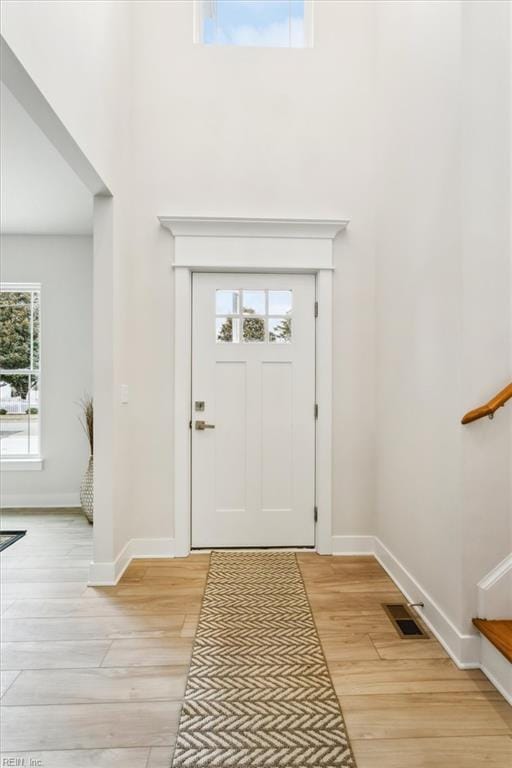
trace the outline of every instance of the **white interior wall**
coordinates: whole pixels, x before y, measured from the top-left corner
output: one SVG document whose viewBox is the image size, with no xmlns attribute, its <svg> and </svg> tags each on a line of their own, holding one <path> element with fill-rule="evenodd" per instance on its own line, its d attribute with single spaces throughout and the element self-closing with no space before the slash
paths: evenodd
<svg viewBox="0 0 512 768">
<path fill-rule="evenodd" d="M 1 218 L 0 230 L 4 234 L 51 234 L 92 235 L 92 195 L 61 155 L 4 84 L 0 82 L 0 149 L 1 153 L 0 172 L 0 182 L 2 193 L 0 204 Z"/>
<path fill-rule="evenodd" d="M 470 632 L 470 619 L 476 613 L 477 581 L 504 556 L 510 545 L 509 435 L 511 410 L 497 414 L 496 419 L 462 427 L 459 420 L 465 411 L 488 399 L 511 378 L 510 361 L 509 227 L 508 168 L 503 161 L 510 149 L 508 78 L 507 3 L 433 3 L 383 3 L 378 5 L 378 151 L 377 260 L 378 536 L 462 633 Z"/>
<path fill-rule="evenodd" d="M 462 220 L 462 327 L 461 350 L 461 396 L 463 413 L 483 402 L 512 380 L 512 350 L 510 273 L 511 265 L 510 168 L 505 159 L 510 155 L 512 142 L 510 88 L 511 76 L 509 3 L 470 2 L 462 6 L 462 85 L 461 124 L 462 176 L 461 180 Z M 463 536 L 462 569 L 463 596 L 461 610 L 465 630 L 469 630 L 471 617 L 477 615 L 477 591 L 472 587 L 512 550 L 512 501 L 510 477 L 512 410 L 508 407 L 496 414 L 493 422 L 486 419 L 462 429 L 462 499 L 461 516 Z"/>
<path fill-rule="evenodd" d="M 1 495 L 2 506 L 79 506 L 79 487 L 88 461 L 88 443 L 78 419 L 80 412 L 78 402 L 84 395 L 92 392 L 92 238 L 85 236 L 24 236 L 8 235 L 1 238 L 1 255 L 0 276 L 1 282 L 37 282 L 41 284 L 41 416 L 43 427 L 42 455 L 44 463 L 42 471 L 10 471 L 8 465 L 2 470 Z"/>
<path fill-rule="evenodd" d="M 461 281 L 460 249 L 459 152 L 460 3 L 381 3 L 378 8 L 378 60 L 377 77 L 378 137 L 377 278 L 378 535 L 395 556 L 435 598 L 449 615 L 458 615 L 461 600 L 460 553 L 461 519 L 460 427 Z"/>
<path fill-rule="evenodd" d="M 123 50 L 129 38 L 129 4 L 123 0 L 110 0 L 91 3 L 87 0 L 74 0 L 68 3 L 57 0 L 7 0 L 1 6 L 1 33 L 110 189 L 114 187 L 122 158 L 119 150 L 125 121 L 127 95 L 122 86 L 126 74 L 121 71 L 125 62 Z"/>
<path fill-rule="evenodd" d="M 497 2 L 339 2 L 319 0 L 315 3 L 315 47 L 305 51 L 207 48 L 192 45 L 192 15 L 189 1 L 151 2 L 4 2 L 7 39 L 87 154 L 110 183 L 114 192 L 116 253 L 114 365 L 116 380 L 130 383 L 130 402 L 123 412 L 114 399 L 117 452 L 114 536 L 110 556 L 115 556 L 129 537 L 172 537 L 171 303 L 170 238 L 157 224 L 156 214 L 248 216 L 349 217 L 352 223 L 336 245 L 334 534 L 377 533 L 462 631 L 470 614 L 478 569 L 499 556 L 507 504 L 502 458 L 511 452 L 502 425 L 511 412 L 498 413 L 495 422 L 460 428 L 460 414 L 494 392 L 509 375 L 510 317 L 502 338 L 500 330 L 509 310 L 502 286 L 511 284 L 505 261 L 503 152 L 508 151 L 505 58 L 508 4 Z M 159 398 L 159 417 L 147 428 L 147 401 Z M 497 461 L 496 483 L 487 480 L 488 450 Z M 486 357 L 467 355 L 470 349 L 491 337 Z M 494 277 L 485 276 L 486 291 L 478 290 L 489 257 Z M 497 513 L 497 531 L 488 537 L 488 516 Z M 478 117 L 474 132 L 463 132 L 464 121 Z M 477 215 L 482 205 L 489 219 Z M 483 500 L 474 491 L 485 487 Z"/>
<path fill-rule="evenodd" d="M 373 225 L 372 188 L 373 9 L 370 4 L 319 2 L 315 14 L 315 48 L 305 50 L 209 48 L 192 44 L 192 4 L 185 2 L 134 4 L 134 145 L 137 203 L 133 211 L 133 343 L 137 350 L 131 373 L 131 397 L 134 434 L 143 436 L 147 422 L 146 402 L 151 394 L 158 396 L 160 419 L 152 421 L 155 430 L 133 449 L 142 480 L 135 491 L 135 506 L 140 512 L 132 535 L 172 536 L 171 483 L 172 440 L 171 391 L 171 240 L 168 232 L 159 230 L 156 215 L 188 215 L 311 218 L 351 218 L 350 228 L 336 244 L 334 360 L 335 364 L 334 533 L 371 533 L 373 523 L 374 333 Z"/>
</svg>

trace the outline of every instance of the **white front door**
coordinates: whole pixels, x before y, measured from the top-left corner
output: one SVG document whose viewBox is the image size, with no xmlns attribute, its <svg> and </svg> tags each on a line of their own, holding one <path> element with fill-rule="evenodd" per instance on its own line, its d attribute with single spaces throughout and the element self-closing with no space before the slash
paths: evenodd
<svg viewBox="0 0 512 768">
<path fill-rule="evenodd" d="M 199 273 L 193 275 L 192 397 L 192 547 L 314 546 L 315 465 L 315 279 L 313 275 L 302 275 Z"/>
</svg>

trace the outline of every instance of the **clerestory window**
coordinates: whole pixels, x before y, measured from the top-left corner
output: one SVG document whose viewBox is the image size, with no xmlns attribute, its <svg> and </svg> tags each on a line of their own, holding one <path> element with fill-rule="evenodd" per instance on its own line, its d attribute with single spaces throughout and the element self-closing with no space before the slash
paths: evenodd
<svg viewBox="0 0 512 768">
<path fill-rule="evenodd" d="M 312 0 L 196 0 L 196 41 L 208 45 L 259 47 L 303 48 L 311 45 L 312 19 Z"/>
</svg>

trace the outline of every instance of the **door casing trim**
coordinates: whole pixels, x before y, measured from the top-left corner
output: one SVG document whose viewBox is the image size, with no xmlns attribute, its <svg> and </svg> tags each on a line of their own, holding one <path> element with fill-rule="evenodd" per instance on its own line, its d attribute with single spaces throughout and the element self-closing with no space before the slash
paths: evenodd
<svg viewBox="0 0 512 768">
<path fill-rule="evenodd" d="M 175 556 L 187 556 L 191 550 L 191 436 L 190 431 L 192 372 L 192 272 L 203 272 L 308 273 L 316 275 L 316 297 L 319 307 L 316 323 L 316 398 L 319 408 L 316 430 L 316 502 L 318 513 L 315 536 L 315 550 L 321 554 L 330 554 L 332 550 L 332 360 L 333 312 L 332 302 L 333 264 L 333 240 L 348 224 L 347 220 L 324 220 L 240 219 L 181 217 L 159 217 L 160 223 L 174 235 L 171 262 L 174 274 L 174 387 L 173 406 L 174 424 L 173 487 Z"/>
</svg>

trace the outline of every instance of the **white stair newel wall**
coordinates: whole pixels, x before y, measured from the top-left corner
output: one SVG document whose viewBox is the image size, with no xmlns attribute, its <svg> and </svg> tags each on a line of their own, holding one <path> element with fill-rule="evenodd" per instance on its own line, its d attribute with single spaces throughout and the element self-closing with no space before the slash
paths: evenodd
<svg viewBox="0 0 512 768">
<path fill-rule="evenodd" d="M 479 581 L 477 586 L 478 590 L 478 612 L 479 618 L 492 619 L 497 619 L 512 618 L 512 553 L 511 553 Z"/>
<path fill-rule="evenodd" d="M 478 616 L 487 620 L 512 618 L 512 552 L 486 575 L 478 582 Z M 512 664 L 482 635 L 480 641 L 480 665 L 482 670 L 490 680 L 512 705 Z"/>
</svg>

